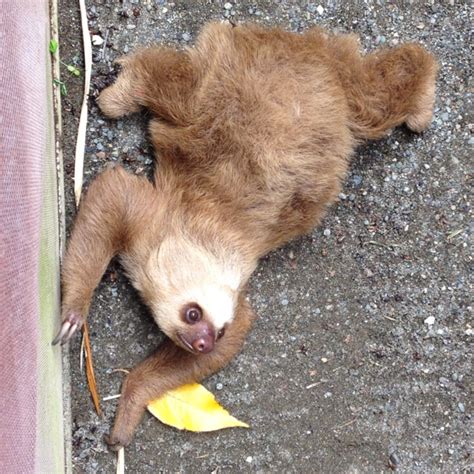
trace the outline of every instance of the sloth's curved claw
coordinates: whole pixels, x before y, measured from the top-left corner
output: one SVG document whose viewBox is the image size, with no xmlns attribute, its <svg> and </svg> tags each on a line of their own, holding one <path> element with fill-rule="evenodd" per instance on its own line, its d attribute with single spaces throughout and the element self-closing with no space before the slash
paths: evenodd
<svg viewBox="0 0 474 474">
<path fill-rule="evenodd" d="M 68 342 L 78 329 L 82 327 L 84 320 L 82 316 L 76 313 L 69 313 L 64 320 L 58 333 L 54 340 L 52 341 L 52 345 L 55 345 L 59 343 L 63 345 Z"/>
</svg>

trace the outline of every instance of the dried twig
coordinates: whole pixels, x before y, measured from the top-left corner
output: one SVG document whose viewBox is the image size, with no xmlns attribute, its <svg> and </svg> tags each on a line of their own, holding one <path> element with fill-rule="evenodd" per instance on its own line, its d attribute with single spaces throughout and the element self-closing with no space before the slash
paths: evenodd
<svg viewBox="0 0 474 474">
<path fill-rule="evenodd" d="M 447 235 L 447 240 L 450 241 L 455 237 L 460 234 L 464 231 L 464 228 L 461 228 L 454 231 L 453 231 Z"/>
<path fill-rule="evenodd" d="M 356 421 L 357 421 L 358 417 L 357 417 L 353 419 L 348 421 L 348 422 L 341 424 L 343 425 L 336 426 L 331 429 L 335 430 L 340 429 L 344 427 L 348 426 L 352 424 Z"/>
<path fill-rule="evenodd" d="M 88 111 L 88 102 L 90 85 L 92 62 L 92 49 L 86 9 L 85 0 L 79 0 L 81 15 L 81 21 L 83 38 L 84 56 L 85 69 L 84 80 L 84 91 L 76 145 L 74 179 L 74 189 L 76 206 L 79 205 L 81 195 L 83 180 L 83 173 L 84 155 L 86 134 Z"/>
<path fill-rule="evenodd" d="M 101 52 L 101 56 L 104 61 L 106 60 L 106 49 L 109 33 L 109 29 L 107 29 L 106 32 L 104 40 L 103 47 Z"/>
<path fill-rule="evenodd" d="M 84 344 L 85 340 L 83 335 L 81 342 L 80 353 L 80 371 L 82 374 L 84 363 L 83 365 L 84 359 L 84 352 L 85 354 Z"/>
<path fill-rule="evenodd" d="M 85 350 L 86 370 L 86 375 L 90 392 L 91 394 L 96 411 L 99 416 L 102 416 L 102 411 L 101 411 L 99 394 L 98 394 L 96 382 L 92 360 L 92 353 L 90 343 L 88 328 L 87 324 L 84 324 L 83 329 L 83 334 Z"/>
<path fill-rule="evenodd" d="M 388 244 L 378 242 L 376 241 L 368 241 L 363 244 L 365 245 L 372 245 L 377 246 L 391 250 L 396 247 L 401 247 L 401 245 L 400 244 L 392 243 L 386 243 Z"/>
<path fill-rule="evenodd" d="M 113 395 L 102 398 L 102 401 L 107 401 L 119 398 L 121 397 L 121 394 L 115 394 L 117 395 Z"/>
<path fill-rule="evenodd" d="M 92 50 L 85 0 L 79 0 L 80 7 L 84 54 L 85 71 L 84 78 L 84 92 L 76 144 L 75 159 L 74 182 L 74 189 L 76 206 L 79 205 L 82 190 L 84 158 L 88 111 L 88 103 L 92 64 Z M 87 322 L 83 327 L 83 338 L 86 361 L 86 375 L 93 402 L 98 415 L 102 415 L 97 389 L 94 371 Z"/>
<path fill-rule="evenodd" d="M 117 462 L 116 473 L 119 474 L 124 474 L 125 470 L 124 453 L 124 449 L 123 447 L 119 449 L 117 453 Z"/>
<path fill-rule="evenodd" d="M 111 371 L 111 373 L 118 372 L 122 372 L 126 374 L 129 374 L 130 372 L 129 370 L 122 368 L 116 368 Z"/>
<path fill-rule="evenodd" d="M 335 430 L 343 428 L 352 424 L 359 418 L 359 413 L 360 413 L 362 409 L 359 409 L 355 411 L 356 416 L 352 419 L 340 425 L 335 425 L 337 426 L 332 427 L 332 430 Z"/>
</svg>

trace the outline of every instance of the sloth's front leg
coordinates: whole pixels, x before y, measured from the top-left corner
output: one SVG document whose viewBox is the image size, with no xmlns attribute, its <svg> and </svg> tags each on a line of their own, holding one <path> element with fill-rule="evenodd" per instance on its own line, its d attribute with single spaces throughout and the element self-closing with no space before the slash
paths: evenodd
<svg viewBox="0 0 474 474">
<path fill-rule="evenodd" d="M 118 410 L 112 432 L 106 439 L 111 449 L 116 450 L 123 446 L 127 446 L 131 441 L 148 403 L 169 391 L 187 383 L 199 382 L 204 378 L 224 367 L 236 354 L 240 349 L 254 319 L 254 313 L 242 293 L 239 299 L 234 321 L 229 324 L 223 337 L 217 341 L 213 351 L 206 354 L 194 354 L 177 346 L 168 338 L 155 353 L 132 370 L 126 379 L 122 387 Z"/>
<path fill-rule="evenodd" d="M 130 175 L 121 168 L 117 167 L 101 173 L 92 183 L 86 195 L 82 200 L 69 243 L 62 271 L 62 325 L 52 344 L 66 343 L 85 322 L 93 293 L 107 267 L 112 257 L 126 249 L 131 243 L 136 235 L 141 233 L 140 226 L 142 225 L 141 208 L 146 209 L 153 186 L 145 179 Z"/>
</svg>

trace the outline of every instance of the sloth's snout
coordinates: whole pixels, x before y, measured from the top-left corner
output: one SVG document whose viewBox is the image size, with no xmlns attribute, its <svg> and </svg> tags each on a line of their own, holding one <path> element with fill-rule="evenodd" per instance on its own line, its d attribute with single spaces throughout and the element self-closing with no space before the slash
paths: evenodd
<svg viewBox="0 0 474 474">
<path fill-rule="evenodd" d="M 214 347 L 214 340 L 211 336 L 207 335 L 206 336 L 202 336 L 197 339 L 194 340 L 192 344 L 193 348 L 198 352 L 203 353 L 208 353 L 212 351 Z"/>
<path fill-rule="evenodd" d="M 206 354 L 212 351 L 214 348 L 216 337 L 214 327 L 206 321 L 202 320 L 195 324 L 184 334 L 181 337 L 186 346 L 195 352 Z"/>
</svg>

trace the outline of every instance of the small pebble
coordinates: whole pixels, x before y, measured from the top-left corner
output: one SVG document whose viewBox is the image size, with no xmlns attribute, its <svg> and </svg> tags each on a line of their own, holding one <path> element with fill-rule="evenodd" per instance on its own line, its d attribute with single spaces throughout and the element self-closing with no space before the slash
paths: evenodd
<svg viewBox="0 0 474 474">
<path fill-rule="evenodd" d="M 331 234 L 331 233 L 330 229 L 325 229 L 323 232 L 323 234 L 325 237 L 329 237 Z"/>
<path fill-rule="evenodd" d="M 216 386 L 216 390 L 222 390 L 223 388 L 223 384 L 221 383 L 217 383 Z"/>
<path fill-rule="evenodd" d="M 396 453 L 392 453 L 389 458 L 389 463 L 391 467 L 395 467 L 400 464 L 400 459 Z"/>
<path fill-rule="evenodd" d="M 449 380 L 445 377 L 440 377 L 439 380 L 440 385 L 445 386 L 449 385 Z"/>
<path fill-rule="evenodd" d="M 435 318 L 434 316 L 430 316 L 428 317 L 424 320 L 424 324 L 431 325 L 433 325 L 435 322 Z"/>
<path fill-rule="evenodd" d="M 232 8 L 232 4 L 230 2 L 226 2 L 224 5 L 224 8 L 227 10 L 231 10 Z"/>
<path fill-rule="evenodd" d="M 327 363 L 328 361 L 328 359 L 324 357 L 322 358 L 321 359 L 322 364 L 323 363 Z"/>
<path fill-rule="evenodd" d="M 251 463 L 253 460 L 252 456 L 248 456 L 246 459 L 247 464 L 248 463 Z"/>
<path fill-rule="evenodd" d="M 191 37 L 189 33 L 186 32 L 181 35 L 181 36 L 183 40 L 187 42 L 190 41 Z"/>
<path fill-rule="evenodd" d="M 288 301 L 287 299 L 283 299 L 282 298 L 281 303 L 283 306 L 287 306 L 289 302 Z"/>
<path fill-rule="evenodd" d="M 359 187 L 362 183 L 363 180 L 361 176 L 359 175 L 354 175 L 352 178 L 352 182 L 354 186 L 355 187 Z"/>
<path fill-rule="evenodd" d="M 461 413 L 465 413 L 465 406 L 464 404 L 460 402 L 459 404 L 458 402 L 458 408 Z"/>
<path fill-rule="evenodd" d="M 405 330 L 401 327 L 395 327 L 391 332 L 391 334 L 395 337 L 400 337 L 404 335 L 405 334 Z"/>
<path fill-rule="evenodd" d="M 324 9 L 321 5 L 317 5 L 319 6 L 316 8 L 316 12 L 317 11 L 319 15 L 323 15 L 324 11 Z"/>
<path fill-rule="evenodd" d="M 91 40 L 93 45 L 96 46 L 100 46 L 104 43 L 104 39 L 99 35 L 93 35 Z"/>
</svg>

